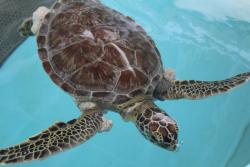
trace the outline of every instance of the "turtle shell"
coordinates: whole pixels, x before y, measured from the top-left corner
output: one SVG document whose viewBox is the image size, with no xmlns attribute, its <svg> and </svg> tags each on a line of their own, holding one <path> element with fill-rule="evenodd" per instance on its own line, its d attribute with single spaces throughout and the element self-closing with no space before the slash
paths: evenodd
<svg viewBox="0 0 250 167">
<path fill-rule="evenodd" d="M 139 94 L 147 94 L 151 95 L 158 82 L 162 77 L 162 64 L 159 53 L 154 43 L 144 30 L 129 17 L 127 17 L 116 11 L 104 6 L 99 2 L 92 0 L 77 1 L 61 0 L 53 5 L 50 11 L 44 18 L 42 22 L 37 36 L 38 52 L 44 68 L 52 80 L 65 91 L 71 94 L 79 96 L 83 96 L 92 100 L 99 99 L 111 101 L 115 103 L 120 103 Z"/>
</svg>

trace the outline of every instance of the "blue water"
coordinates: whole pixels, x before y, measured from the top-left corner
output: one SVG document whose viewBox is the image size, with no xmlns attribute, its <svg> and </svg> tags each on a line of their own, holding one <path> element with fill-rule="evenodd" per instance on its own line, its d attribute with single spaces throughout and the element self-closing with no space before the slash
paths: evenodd
<svg viewBox="0 0 250 167">
<path fill-rule="evenodd" d="M 142 137 L 132 123 L 125 123 L 116 113 L 110 113 L 106 116 L 114 121 L 114 126 L 110 132 L 99 134 L 87 142 L 75 148 L 42 161 L 37 161 L 13 166 L 28 167 L 66 167 L 71 166 L 78 167 L 101 167 L 105 166 L 114 167 L 135 167 L 139 166 L 146 167 L 156 166 L 161 167 L 244 167 L 250 163 L 250 83 L 247 83 L 229 93 L 209 98 L 210 99 L 192 101 L 188 100 L 157 102 L 161 108 L 167 111 L 172 117 L 176 119 L 180 127 L 180 139 L 183 143 L 178 152 L 170 152 L 153 145 Z M 242 6 L 238 7 L 237 2 L 227 1 L 213 2 L 214 8 L 206 4 L 197 5 L 196 0 L 156 0 L 152 1 L 142 0 L 125 0 L 121 1 L 111 0 L 103 0 L 104 3 L 132 17 L 145 28 L 155 41 L 162 55 L 163 62 L 165 67 L 175 69 L 177 78 L 182 79 L 216 80 L 223 79 L 241 72 L 250 71 L 250 21 L 248 13 L 250 6 L 247 0 L 241 0 Z M 37 55 L 35 37 L 30 37 L 11 56 L 0 70 L 0 148 L 15 144 L 44 129 L 56 121 L 67 121 L 78 116 L 79 112 L 70 97 L 53 84 L 43 70 Z"/>
</svg>

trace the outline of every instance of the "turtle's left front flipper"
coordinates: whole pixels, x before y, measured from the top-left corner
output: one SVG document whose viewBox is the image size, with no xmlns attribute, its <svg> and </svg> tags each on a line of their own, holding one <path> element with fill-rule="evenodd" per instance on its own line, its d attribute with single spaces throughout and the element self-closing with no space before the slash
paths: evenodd
<svg viewBox="0 0 250 167">
<path fill-rule="evenodd" d="M 81 115 L 78 119 L 74 119 L 66 123 L 62 122 L 59 122 L 55 124 L 39 134 L 32 137 L 20 144 L 4 149 L 0 150 L 0 164 L 19 163 L 26 161 L 29 161 L 37 159 L 42 159 L 49 156 L 60 152 L 80 144 L 84 142 L 98 132 L 103 131 L 108 128 L 110 122 L 104 118 L 103 118 L 101 114 L 94 113 L 96 114 Z"/>
<path fill-rule="evenodd" d="M 246 72 L 248 73 L 243 73 L 227 79 L 219 81 L 206 81 L 186 80 L 181 81 L 177 80 L 169 81 L 165 81 L 165 86 L 164 83 L 159 86 L 156 90 L 154 95 L 156 98 L 164 100 L 165 99 L 178 99 L 182 98 L 195 99 L 199 99 L 218 94 L 226 92 L 250 79 L 250 72 Z"/>
</svg>

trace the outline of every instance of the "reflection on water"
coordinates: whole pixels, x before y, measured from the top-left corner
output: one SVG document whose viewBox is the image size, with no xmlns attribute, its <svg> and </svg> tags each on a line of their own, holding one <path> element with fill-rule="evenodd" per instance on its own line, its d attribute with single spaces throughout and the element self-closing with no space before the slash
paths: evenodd
<svg viewBox="0 0 250 167">
<path fill-rule="evenodd" d="M 203 14 L 209 19 L 215 19 L 219 21 L 224 21 L 230 18 L 243 21 L 250 22 L 250 1 L 246 0 L 237 0 L 239 1 L 231 0 L 219 0 L 221 1 L 213 0 L 208 1 L 190 0 L 175 0 L 175 5 L 181 8 L 192 10 L 199 12 Z"/>
<path fill-rule="evenodd" d="M 250 120 L 250 84 L 248 83 L 226 94 L 203 100 L 192 101 L 184 100 L 156 102 L 176 120 L 180 127 L 180 138 L 183 142 L 178 152 L 169 152 L 153 145 L 142 137 L 132 123 L 124 123 L 117 114 L 109 113 L 108 117 L 114 121 L 114 126 L 110 132 L 98 135 L 86 143 L 76 148 L 43 161 L 29 163 L 15 166 L 51 166 L 55 167 L 72 166 L 110 166 L 138 166 L 150 167 L 155 165 L 160 166 L 171 166 L 180 167 L 184 166 L 201 167 L 222 167 L 237 164 L 243 167 L 250 163 L 248 153 L 244 148 L 249 148 L 249 134 L 246 130 Z M 238 18 L 239 14 L 233 19 L 222 20 L 218 19 L 212 20 L 203 15 L 202 8 L 194 11 L 187 7 L 178 5 L 182 2 L 193 2 L 195 1 L 181 0 L 177 1 L 163 0 L 148 1 L 144 0 L 125 0 L 121 1 L 109 0 L 103 0 L 104 3 L 132 17 L 145 28 L 155 41 L 162 55 L 164 66 L 175 69 L 177 79 L 189 79 L 210 80 L 223 79 L 236 74 L 250 70 L 250 23 Z M 35 39 L 32 37 L 16 50 L 0 71 L 0 102 L 0 148 L 22 141 L 27 137 L 40 131 L 56 121 L 66 121 L 77 116 L 79 112 L 70 97 L 63 92 L 52 83 L 41 67 L 36 51 Z M 220 10 L 227 10 L 227 0 L 224 4 Z M 243 12 L 240 10 L 234 10 L 234 14 Z"/>
<path fill-rule="evenodd" d="M 247 155 L 250 155 L 249 145 L 250 135 L 250 124 L 248 124 L 245 128 L 242 134 L 234 152 L 228 160 L 225 166 L 228 167 L 242 166 L 242 167 L 246 164 L 250 162 L 250 157 Z M 246 158 L 242 158 L 245 154 Z M 249 167 L 250 167 L 250 164 L 246 166 Z"/>
</svg>

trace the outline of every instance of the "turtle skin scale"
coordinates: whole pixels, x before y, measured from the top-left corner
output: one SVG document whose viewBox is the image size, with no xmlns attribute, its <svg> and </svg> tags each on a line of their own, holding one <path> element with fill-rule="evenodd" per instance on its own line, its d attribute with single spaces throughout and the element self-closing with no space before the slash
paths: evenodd
<svg viewBox="0 0 250 167">
<path fill-rule="evenodd" d="M 127 17 L 116 11 L 102 5 L 96 1 L 76 1 L 64 0 L 54 4 L 49 13 L 47 13 L 42 23 L 37 36 L 38 52 L 44 68 L 52 80 L 65 91 L 73 95 L 81 96 L 85 99 L 93 101 L 100 101 L 100 100 L 114 104 L 119 104 L 129 100 L 139 94 L 145 94 L 152 95 L 154 89 L 163 76 L 162 64 L 159 52 L 154 43 L 141 26 L 135 23 L 133 19 Z"/>
</svg>

